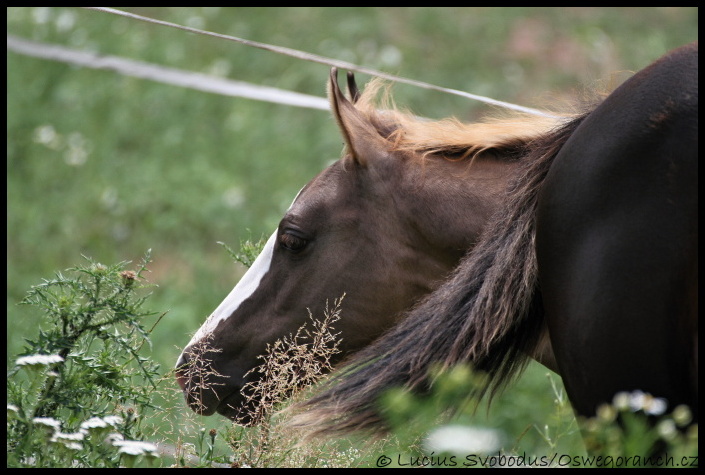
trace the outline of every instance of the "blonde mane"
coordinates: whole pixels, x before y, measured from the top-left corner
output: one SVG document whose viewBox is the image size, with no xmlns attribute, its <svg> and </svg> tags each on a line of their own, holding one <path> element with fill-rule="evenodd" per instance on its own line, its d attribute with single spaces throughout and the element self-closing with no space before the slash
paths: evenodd
<svg viewBox="0 0 705 475">
<path fill-rule="evenodd" d="M 393 151 L 411 152 L 425 157 L 434 154 L 464 158 L 471 158 L 486 150 L 520 146 L 529 143 L 535 139 L 544 135 L 575 116 L 571 114 L 557 114 L 553 117 L 547 117 L 515 112 L 496 117 L 488 117 L 478 122 L 464 123 L 454 117 L 438 120 L 424 119 L 397 108 L 391 99 L 388 83 L 376 78 L 367 84 L 361 96 L 355 103 L 356 109 L 392 143 Z"/>
</svg>

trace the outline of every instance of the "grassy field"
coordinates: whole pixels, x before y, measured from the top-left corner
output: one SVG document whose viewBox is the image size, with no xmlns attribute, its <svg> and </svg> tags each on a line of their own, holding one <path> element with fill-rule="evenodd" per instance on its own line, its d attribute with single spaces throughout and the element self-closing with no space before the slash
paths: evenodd
<svg viewBox="0 0 705 475">
<path fill-rule="evenodd" d="M 139 259 L 150 247 L 154 253 L 149 279 L 156 285 L 149 306 L 167 314 L 152 335 L 154 359 L 168 372 L 190 335 L 236 283 L 244 270 L 233 263 L 217 241 L 237 247 L 240 240 L 271 233 L 298 190 L 341 152 L 341 139 L 329 113 L 210 94 L 19 55 L 7 52 L 7 349 L 8 367 L 24 340 L 37 334 L 36 315 L 17 305 L 30 286 L 82 261 L 81 254 L 106 263 Z M 639 70 L 670 49 L 698 39 L 697 8 L 142 8 L 129 11 L 181 24 L 316 53 L 427 82 L 533 107 L 581 94 L 617 73 Z M 7 8 L 8 34 L 315 95 L 323 97 L 329 68 L 224 41 L 86 10 L 68 8 Z M 542 368 L 534 365 L 520 383 L 501 398 L 493 412 L 516 438 L 526 430 L 522 443 L 534 448 L 541 439 L 531 425 L 540 426 L 555 411 L 551 386 Z M 424 116 L 438 118 L 453 115 L 468 121 L 489 111 L 483 104 L 399 84 L 394 90 L 396 103 Z M 178 394 L 165 402 L 176 420 L 186 411 Z M 212 418 L 196 422 L 206 427 L 223 427 L 224 421 Z M 359 85 L 370 78 L 358 76 Z"/>
</svg>

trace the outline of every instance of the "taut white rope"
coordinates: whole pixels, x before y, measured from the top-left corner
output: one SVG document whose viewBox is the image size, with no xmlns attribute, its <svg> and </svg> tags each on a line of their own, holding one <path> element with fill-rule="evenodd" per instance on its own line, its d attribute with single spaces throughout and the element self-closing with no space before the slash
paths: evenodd
<svg viewBox="0 0 705 475">
<path fill-rule="evenodd" d="M 270 87 L 255 85 L 249 83 L 211 76 L 204 74 L 167 67 L 115 56 L 104 56 L 94 53 L 77 50 L 61 46 L 37 42 L 7 35 L 7 50 L 31 56 L 73 64 L 89 68 L 111 70 L 126 75 L 223 95 L 240 97 L 294 106 L 325 110 L 329 109 L 328 100 L 324 98 Z"/>
<path fill-rule="evenodd" d="M 285 47 L 277 46 L 245 39 L 198 29 L 134 14 L 111 8 L 103 7 L 84 7 L 89 9 L 117 15 L 141 21 L 179 29 L 193 33 L 214 37 L 281 54 L 305 60 L 371 75 L 393 81 L 412 85 L 423 88 L 455 95 L 497 106 L 534 115 L 553 117 L 553 115 L 543 111 L 506 102 L 453 89 L 437 86 L 427 83 L 393 75 L 347 62 Z"/>
</svg>

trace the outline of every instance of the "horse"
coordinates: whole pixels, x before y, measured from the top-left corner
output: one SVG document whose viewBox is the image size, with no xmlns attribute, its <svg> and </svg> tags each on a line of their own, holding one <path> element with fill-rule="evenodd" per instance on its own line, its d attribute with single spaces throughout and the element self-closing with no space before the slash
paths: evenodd
<svg viewBox="0 0 705 475">
<path fill-rule="evenodd" d="M 486 374 L 489 382 L 479 391 L 493 394 L 504 387 L 542 343 L 547 331 L 552 360 L 564 383 L 570 401 L 577 416 L 593 417 L 602 403 L 610 403 L 617 393 L 638 390 L 666 400 L 666 411 L 684 403 L 691 408 L 694 423 L 698 421 L 697 296 L 698 270 L 698 44 L 694 43 L 672 51 L 632 76 L 587 114 L 573 119 L 532 144 L 525 171 L 510 185 L 505 202 L 491 218 L 479 240 L 446 281 L 426 297 L 379 339 L 356 354 L 318 394 L 300 405 L 294 424 L 312 435 L 344 433 L 362 428 L 374 430 L 385 425 L 376 403 L 383 392 L 394 386 L 424 392 L 433 382 L 430 369 L 468 362 Z"/>
<path fill-rule="evenodd" d="M 340 326 L 347 363 L 319 393 L 298 407 L 305 410 L 294 422 L 314 434 L 334 434 L 384 425 L 376 404 L 383 391 L 396 386 L 422 391 L 432 384 L 431 368 L 469 362 L 489 376 L 487 388 L 492 394 L 506 385 L 532 357 L 560 374 L 576 413 L 589 416 L 620 391 L 640 389 L 667 400 L 670 407 L 687 403 L 697 419 L 697 43 L 675 50 L 633 76 L 597 105 L 574 117 L 506 119 L 466 125 L 452 120 L 430 122 L 395 111 L 379 111 L 352 85 L 350 101 L 342 95 L 332 74 L 329 89 L 331 106 L 347 147 L 343 157 L 302 189 L 255 264 L 189 343 L 176 366 L 188 365 L 194 347 L 208 338 L 213 349 L 204 365 L 213 373 L 195 378 L 179 370 L 176 375 L 192 410 L 235 417 L 245 398 L 238 392 L 265 345 L 301 325 L 304 306 L 320 308 L 320 301 L 349 292 Z M 213 390 L 198 394 L 188 388 L 206 382 Z"/>
<path fill-rule="evenodd" d="M 178 359 L 176 375 L 190 409 L 207 416 L 216 412 L 245 424 L 249 423 L 248 407 L 242 389 L 257 380 L 250 370 L 260 364 L 259 358 L 274 341 L 293 333 L 308 319 L 308 311 L 321 316 L 325 303 L 346 294 L 342 319 L 334 326 L 341 339 L 333 364 L 366 346 L 397 323 L 403 312 L 439 285 L 477 241 L 488 220 L 502 202 L 511 177 L 519 170 L 524 148 L 565 118 L 518 116 L 492 119 L 470 125 L 451 120 L 430 121 L 389 107 L 378 109 L 375 100 L 384 85 L 373 81 L 360 93 L 352 75 L 348 74 L 349 99 L 340 91 L 335 68 L 329 78 L 328 93 L 332 111 L 345 145 L 343 156 L 302 188 L 252 266 L 191 339 Z"/>
</svg>

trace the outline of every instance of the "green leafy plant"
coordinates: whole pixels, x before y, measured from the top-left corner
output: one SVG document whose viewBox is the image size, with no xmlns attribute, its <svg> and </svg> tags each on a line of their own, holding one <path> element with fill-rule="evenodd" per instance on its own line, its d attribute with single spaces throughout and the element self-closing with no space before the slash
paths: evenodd
<svg viewBox="0 0 705 475">
<path fill-rule="evenodd" d="M 562 389 L 551 380 L 555 398 L 553 415 L 532 428 L 545 443 L 534 452 L 517 449 L 522 433 L 518 438 L 501 427 L 478 423 L 478 400 L 471 395 L 482 383 L 484 377 L 465 364 L 434 375 L 430 392 L 425 395 L 412 394 L 401 388 L 394 388 L 385 393 L 380 400 L 381 411 L 398 443 L 394 456 L 384 455 L 377 459 L 378 466 L 427 467 L 635 467 L 657 466 L 670 467 L 697 466 L 698 441 L 697 424 L 692 424 L 692 414 L 686 406 L 676 407 L 672 414 L 664 414 L 666 402 L 640 391 L 616 394 L 613 403 L 600 406 L 596 417 L 589 419 L 576 419 Z M 578 429 L 582 432 L 585 448 L 567 443 L 575 436 Z M 653 454 L 653 447 L 658 447 L 661 453 Z"/>
<path fill-rule="evenodd" d="M 149 341 L 149 332 L 145 327 L 145 319 L 157 314 L 142 309 L 146 297 L 140 293 L 147 285 L 144 277 L 150 257 L 149 251 L 134 270 L 125 270 L 127 262 L 106 266 L 88 259 L 88 265 L 79 266 L 31 288 L 22 303 L 40 310 L 42 314 L 37 337 L 26 340 L 25 347 L 8 373 L 8 422 L 7 429 L 8 467 L 105 467 L 132 466 L 141 458 L 151 462 L 156 455 L 156 445 L 141 441 L 144 436 L 141 426 L 143 413 L 154 408 L 152 394 L 158 384 L 158 366 L 142 354 L 144 343 Z"/>
<path fill-rule="evenodd" d="M 267 237 L 260 237 L 259 241 L 252 241 L 251 238 L 245 239 L 244 241 L 240 240 L 240 252 L 237 252 L 223 242 L 218 242 L 228 253 L 232 259 L 248 268 L 250 268 L 262 250 L 267 241 Z"/>
<path fill-rule="evenodd" d="M 598 409 L 596 417 L 582 421 L 582 427 L 588 451 L 599 454 L 600 460 L 595 457 L 584 460 L 584 466 L 613 466 L 636 467 L 652 466 L 663 467 L 689 467 L 697 466 L 698 444 L 698 424 L 693 422 L 691 409 L 684 405 L 676 406 L 670 414 L 665 413 L 666 401 L 641 391 L 617 393 L 611 404 L 603 404 Z M 659 449 L 657 453 L 653 451 L 654 446 Z"/>
</svg>

